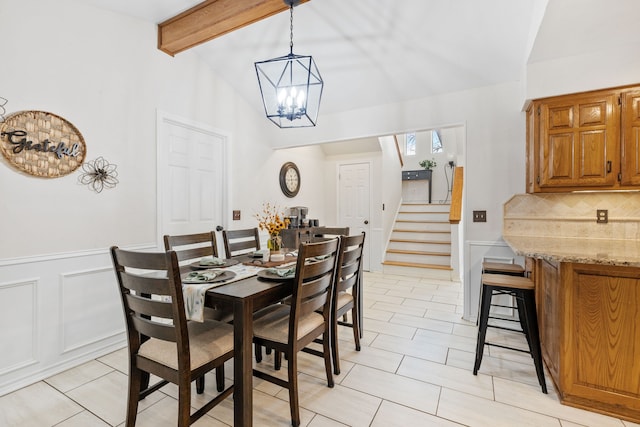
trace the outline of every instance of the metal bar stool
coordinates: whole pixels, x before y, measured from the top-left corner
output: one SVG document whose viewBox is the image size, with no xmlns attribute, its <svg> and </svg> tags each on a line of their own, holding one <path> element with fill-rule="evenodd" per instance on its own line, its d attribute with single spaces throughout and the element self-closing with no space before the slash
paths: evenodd
<svg viewBox="0 0 640 427">
<path fill-rule="evenodd" d="M 477 375 L 483 356 L 484 346 L 488 345 L 522 352 L 529 353 L 533 358 L 538 380 L 543 392 L 547 393 L 542 360 L 535 300 L 535 284 L 530 278 L 504 274 L 484 273 L 482 277 L 482 292 L 476 353 L 473 375 Z M 491 302 L 494 295 L 509 295 L 515 298 L 519 317 L 519 322 L 522 329 L 515 329 L 489 324 L 489 319 L 511 320 L 490 315 Z M 523 333 L 527 340 L 529 351 L 495 343 L 486 342 L 486 332 L 489 327 Z"/>
</svg>

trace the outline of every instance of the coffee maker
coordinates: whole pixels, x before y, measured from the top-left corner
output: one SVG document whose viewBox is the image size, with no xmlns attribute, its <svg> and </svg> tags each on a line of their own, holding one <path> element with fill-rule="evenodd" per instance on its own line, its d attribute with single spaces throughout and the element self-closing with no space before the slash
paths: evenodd
<svg viewBox="0 0 640 427">
<path fill-rule="evenodd" d="M 304 227 L 308 226 L 308 221 L 307 217 L 308 213 L 308 207 L 298 206 L 289 208 L 288 216 L 290 223 L 289 228 L 295 228 Z"/>
</svg>

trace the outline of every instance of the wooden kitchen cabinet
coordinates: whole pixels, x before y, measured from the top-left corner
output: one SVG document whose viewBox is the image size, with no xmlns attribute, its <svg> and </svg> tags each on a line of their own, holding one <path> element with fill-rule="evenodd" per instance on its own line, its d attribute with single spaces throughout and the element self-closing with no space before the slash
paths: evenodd
<svg viewBox="0 0 640 427">
<path fill-rule="evenodd" d="M 640 87 L 625 87 L 542 99 L 531 102 L 527 110 L 527 192 L 563 192 L 581 190 L 634 189 L 640 188 Z"/>
<path fill-rule="evenodd" d="M 559 262 L 537 259 L 535 264 L 536 278 L 536 293 L 543 358 L 552 377 L 562 403 L 627 419 L 636 422 L 640 421 L 640 331 L 640 268 L 631 267 Z"/>
<path fill-rule="evenodd" d="M 621 121 L 622 145 L 622 150 L 621 185 L 626 186 L 640 186 L 640 87 L 636 90 L 629 90 L 622 93 L 621 101 L 622 115 Z"/>
</svg>

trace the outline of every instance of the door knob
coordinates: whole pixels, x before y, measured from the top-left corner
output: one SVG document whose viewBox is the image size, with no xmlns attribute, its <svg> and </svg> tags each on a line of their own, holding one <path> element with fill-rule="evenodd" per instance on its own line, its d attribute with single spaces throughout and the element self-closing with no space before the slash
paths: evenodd
<svg viewBox="0 0 640 427">
<path fill-rule="evenodd" d="M 225 229 L 221 226 L 220 225 L 216 226 L 216 231 L 218 231 L 219 232 L 224 230 Z"/>
<path fill-rule="evenodd" d="M 367 220 L 365 220 L 364 223 L 366 225 L 370 222 Z"/>
</svg>

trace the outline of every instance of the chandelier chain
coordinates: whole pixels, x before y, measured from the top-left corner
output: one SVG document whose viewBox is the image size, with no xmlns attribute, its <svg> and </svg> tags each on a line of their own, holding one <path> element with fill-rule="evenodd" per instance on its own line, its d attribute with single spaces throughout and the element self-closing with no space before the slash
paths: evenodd
<svg viewBox="0 0 640 427">
<path fill-rule="evenodd" d="M 290 6 L 290 53 L 293 54 L 293 1 Z"/>
</svg>

